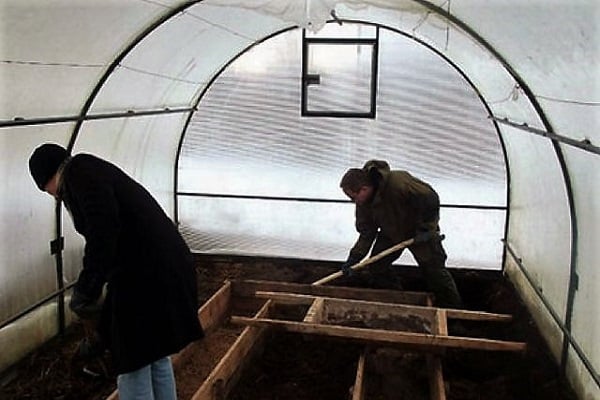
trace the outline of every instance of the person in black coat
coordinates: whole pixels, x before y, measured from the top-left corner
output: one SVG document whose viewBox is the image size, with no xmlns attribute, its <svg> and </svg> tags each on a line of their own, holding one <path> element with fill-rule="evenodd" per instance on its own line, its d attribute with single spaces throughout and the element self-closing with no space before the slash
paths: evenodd
<svg viewBox="0 0 600 400">
<path fill-rule="evenodd" d="M 92 315 L 95 309 L 100 309 L 97 330 L 100 338 L 110 351 L 118 378 L 118 389 L 120 398 L 175 399 L 175 384 L 171 363 L 168 357 L 204 335 L 196 313 L 198 308 L 196 275 L 190 250 L 172 222 L 149 192 L 115 165 L 89 154 L 80 154 L 70 157 L 64 148 L 50 142 L 38 147 L 30 157 L 29 164 L 31 174 L 38 187 L 62 201 L 71 215 L 75 228 L 85 239 L 83 266 L 73 290 L 70 308 L 83 319 Z M 98 305 L 106 283 L 104 302 Z"/>
</svg>

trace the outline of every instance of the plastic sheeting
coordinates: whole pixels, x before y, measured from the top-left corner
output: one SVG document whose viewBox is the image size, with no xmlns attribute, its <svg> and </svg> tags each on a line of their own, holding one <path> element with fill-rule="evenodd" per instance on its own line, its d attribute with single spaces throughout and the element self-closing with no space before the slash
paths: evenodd
<svg viewBox="0 0 600 400">
<path fill-rule="evenodd" d="M 43 118 L 78 115 L 90 99 L 93 113 L 193 106 L 209 84 L 244 49 L 296 24 L 317 30 L 330 16 L 333 7 L 338 18 L 376 23 L 415 37 L 449 58 L 473 84 L 494 115 L 580 141 L 586 139 L 597 148 L 600 141 L 599 39 L 597 34 L 600 6 L 596 0 L 431 0 L 373 0 L 369 1 L 287 0 L 206 0 L 196 3 L 171 0 L 7 0 L 0 3 L 1 44 L 0 49 L 0 119 L 4 122 L 17 118 Z M 572 335 L 597 372 L 600 366 L 596 337 L 599 329 L 589 316 L 598 314 L 597 261 L 598 155 L 566 144 L 553 145 L 545 138 L 501 124 L 497 125 L 507 149 L 509 204 L 508 243 L 515 248 L 532 280 L 564 321 L 570 305 L 568 278 L 576 273 L 580 284 L 572 292 Z M 53 140 L 67 145 L 74 131 L 73 122 L 42 126 L 12 127 L 3 124 L 0 133 L 2 148 L 0 197 L 2 201 L 2 249 L 0 253 L 0 315 L 6 317 L 54 290 L 53 264 L 47 248 L 54 231 L 54 203 L 34 188 L 26 168 L 26 158 L 38 143 Z M 75 149 L 95 152 L 119 163 L 151 189 L 172 216 L 177 148 L 187 114 L 171 118 L 139 118 L 102 123 L 84 123 L 75 143 Z M 600 398 L 598 383 L 570 347 L 566 369 L 582 398 Z M 67 230 L 68 279 L 73 278 L 81 242 Z M 542 325 L 556 355 L 560 352 L 560 331 L 554 323 Z M 425 168 L 414 159 L 404 165 L 439 178 L 437 170 Z M 329 165 L 330 171 L 360 161 L 358 156 Z M 530 308 L 539 305 L 539 298 L 526 297 Z M 450 193 L 439 180 L 445 197 Z M 538 321 L 549 318 L 542 310 Z M 23 332 L 33 326 L 23 323 Z"/>
</svg>

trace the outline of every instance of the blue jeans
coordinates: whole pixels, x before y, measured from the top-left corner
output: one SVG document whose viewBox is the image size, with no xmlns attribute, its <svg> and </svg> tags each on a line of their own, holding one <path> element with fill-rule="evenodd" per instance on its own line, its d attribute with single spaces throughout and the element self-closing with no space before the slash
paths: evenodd
<svg viewBox="0 0 600 400">
<path fill-rule="evenodd" d="M 117 377 L 117 383 L 119 398 L 121 400 L 177 400 L 175 382 L 171 361 L 169 357 L 165 357 L 133 372 L 122 374 Z"/>
</svg>

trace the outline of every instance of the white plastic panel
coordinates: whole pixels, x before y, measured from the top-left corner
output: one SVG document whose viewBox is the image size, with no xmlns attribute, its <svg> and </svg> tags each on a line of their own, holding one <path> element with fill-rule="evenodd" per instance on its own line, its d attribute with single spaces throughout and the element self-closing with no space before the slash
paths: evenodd
<svg viewBox="0 0 600 400">
<path fill-rule="evenodd" d="M 120 64 L 107 82 L 94 104 L 95 110 L 106 111 L 137 109 L 148 109 L 192 105 L 197 95 L 206 85 L 218 70 L 245 48 L 283 24 L 279 21 L 245 10 L 226 10 L 209 6 L 200 2 L 188 10 L 173 17 L 155 30 L 135 47 Z M 251 18 L 255 21 L 252 25 L 245 23 Z"/>
<path fill-rule="evenodd" d="M 570 102 L 549 101 L 544 99 L 540 99 L 540 103 L 549 119 L 555 133 L 579 141 L 588 141 L 599 149 L 600 147 L 600 129 L 596 128 L 600 126 L 600 100 L 595 105 Z M 600 79 L 595 79 L 590 81 L 590 86 L 600 86 Z M 600 92 L 596 97 L 600 99 Z"/>
<path fill-rule="evenodd" d="M 452 13 L 457 15 L 490 43 L 522 77 L 550 117 L 555 131 L 575 139 L 589 138 L 598 145 L 600 141 L 600 133 L 597 128 L 600 123 L 600 83 L 598 76 L 600 57 L 600 42 L 596 28 L 600 17 L 600 3 L 596 0 L 531 0 L 526 2 L 473 0 L 454 0 L 451 6 Z M 504 21 L 504 23 L 491 23 L 491 21 Z"/>
<path fill-rule="evenodd" d="M 508 235 L 508 242 L 522 261 L 535 283 L 543 292 L 558 315 L 565 315 L 569 277 L 569 270 L 571 251 L 570 239 L 571 235 L 570 216 L 565 185 L 555 152 L 549 140 L 523 131 L 508 127 L 502 127 L 511 170 L 510 200 L 510 219 Z"/>
<path fill-rule="evenodd" d="M 84 100 L 83 96 L 92 89 L 93 82 L 99 78 L 99 68 L 75 68 L 37 65 L 5 65 L 1 67 L 0 84 L 4 93 L 11 93 L 15 96 L 0 95 L 0 120 L 11 120 L 15 118 L 23 118 L 27 119 L 43 117 L 72 116 L 78 115 Z M 58 97 L 62 101 L 54 101 Z M 33 91 L 37 95 L 32 95 Z"/>
<path fill-rule="evenodd" d="M 574 388 L 580 399 L 585 400 L 595 400 L 600 398 L 600 388 L 596 382 L 592 378 L 588 370 L 573 349 L 569 350 L 567 375 L 569 381 L 574 383 Z M 597 360 L 595 364 L 597 366 Z"/>
<path fill-rule="evenodd" d="M 164 10 L 151 2 L 143 2 L 132 0 L 104 0 L 100 2 L 81 0 L 74 1 L 70 0 L 5 0 L 0 3 L 0 44 L 0 83 L 4 95 L 0 97 L 0 119 L 10 119 L 16 116 L 27 118 L 50 116 L 77 115 L 85 100 L 107 66 L 121 48 L 150 18 Z"/>
<path fill-rule="evenodd" d="M 23 358 L 24 354 L 28 354 L 58 333 L 57 301 L 53 301 L 44 305 L 25 316 L 14 323 L 8 325 L 0 330 L 0 345 L 2 349 L 2 354 L 0 358 L 0 371 L 3 371 Z"/>
<path fill-rule="evenodd" d="M 600 336 L 600 320 L 594 316 L 600 308 L 600 291 L 598 286 L 600 281 L 600 248 L 597 241 L 600 236 L 600 227 L 598 223 L 600 219 L 600 157 L 584 151 L 563 146 L 564 155 L 570 172 L 576 212 L 578 233 L 577 238 L 577 263 L 576 270 L 578 277 L 578 283 L 574 301 L 572 331 L 575 340 L 584 351 L 594 366 L 600 365 L 600 348 L 597 343 Z"/>
<path fill-rule="evenodd" d="M 556 363 L 560 363 L 563 341 L 563 335 L 559 325 L 556 322 L 535 290 L 535 283 L 532 285 L 524 273 L 518 265 L 516 260 L 511 256 L 507 256 L 504 268 L 504 273 L 519 294 L 519 298 L 525 305 L 530 313 L 538 331 L 542 334 L 545 341 Z"/>
<path fill-rule="evenodd" d="M 325 260 L 345 260 L 350 249 L 358 237 L 354 227 L 354 205 L 350 203 L 312 203 L 293 201 L 250 199 L 222 199 L 182 196 L 179 199 L 180 224 L 181 230 L 191 248 L 202 253 L 261 255 L 293 257 L 301 254 L 302 258 Z M 448 267 L 473 267 L 481 269 L 497 269 L 501 268 L 502 254 L 501 234 L 505 216 L 503 211 L 442 209 L 440 226 L 446 235 L 444 246 L 448 255 Z M 403 254 L 397 263 L 416 264 L 408 251 Z M 478 232 L 477 236 L 472 235 L 473 230 Z"/>
<path fill-rule="evenodd" d="M 139 182 L 150 192 L 161 205 L 167 214 L 173 216 L 173 198 L 175 153 L 178 143 L 178 137 L 173 134 L 165 134 L 165 132 L 181 132 L 188 113 L 168 114 L 142 117 L 89 121 L 84 124 L 73 153 L 88 152 L 96 155 L 114 163 Z"/>
<path fill-rule="evenodd" d="M 352 204 L 322 203 L 310 203 L 294 201 L 277 201 L 245 199 L 190 198 L 192 197 L 179 197 L 180 227 L 187 241 L 194 250 L 209 253 L 226 253 L 282 256 L 286 257 L 301 253 L 307 258 L 316 259 L 346 258 L 349 249 L 355 240 L 353 221 L 354 208 Z M 305 251 L 310 247 L 310 257 Z"/>
<path fill-rule="evenodd" d="M 0 284 L 0 321 L 7 319 L 52 292 L 56 289 L 56 268 L 54 258 L 50 253 L 49 242 L 55 238 L 55 201 L 51 196 L 39 190 L 30 175 L 28 167 L 28 159 L 36 147 L 45 142 L 54 142 L 66 145 L 71 124 L 61 124 L 48 127 L 20 128 L 0 130 L 0 166 L 4 177 L 0 181 L 0 212 L 2 224 L 0 226 Z"/>
</svg>

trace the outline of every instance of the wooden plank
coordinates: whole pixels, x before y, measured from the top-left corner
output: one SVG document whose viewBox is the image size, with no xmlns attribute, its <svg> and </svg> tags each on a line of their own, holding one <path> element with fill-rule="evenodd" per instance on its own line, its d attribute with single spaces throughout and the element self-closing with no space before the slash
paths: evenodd
<svg viewBox="0 0 600 400">
<path fill-rule="evenodd" d="M 365 377 L 366 359 L 366 349 L 360 356 L 358 362 L 356 376 L 352 394 L 352 400 L 364 400 L 366 393 Z"/>
<path fill-rule="evenodd" d="M 231 282 L 226 281 L 222 287 L 209 298 L 199 309 L 197 314 L 200 322 L 204 330 L 205 334 L 208 334 L 219 326 L 224 319 L 229 307 L 231 296 Z M 190 344 L 176 354 L 172 355 L 172 362 L 174 370 L 179 365 L 189 361 L 190 352 L 189 348 L 194 344 Z M 118 391 L 115 390 L 105 400 L 118 400 Z"/>
<path fill-rule="evenodd" d="M 317 299 L 324 299 L 323 297 L 312 295 L 291 293 L 272 291 L 256 291 L 255 294 L 256 297 L 262 299 L 269 299 L 279 304 L 300 305 L 310 305 L 314 303 Z"/>
<path fill-rule="evenodd" d="M 232 388 L 242 370 L 246 360 L 261 347 L 265 332 L 265 327 L 249 326 L 245 328 L 237 339 L 193 396 L 191 400 L 209 400 L 224 399 Z M 255 318 L 259 318 L 268 316 L 272 302 L 268 300 L 261 309 L 256 314 Z"/>
<path fill-rule="evenodd" d="M 442 372 L 442 363 L 440 355 L 444 353 L 446 349 L 440 349 L 436 354 L 430 353 L 426 355 L 427 366 L 429 382 L 429 400 L 446 400 L 446 389 L 444 385 L 444 376 Z M 448 336 L 448 319 L 446 313 L 446 309 L 442 308 L 438 308 L 435 312 L 435 333 L 442 336 Z"/>
<path fill-rule="evenodd" d="M 324 300 L 323 298 L 317 297 L 313 301 L 304 318 L 303 321 L 307 323 L 320 323 L 322 319 L 322 316 Z"/>
<path fill-rule="evenodd" d="M 225 316 L 230 308 L 231 294 L 232 293 L 230 281 L 225 281 L 222 287 L 216 292 L 198 309 L 198 316 L 199 320 L 204 330 L 205 334 L 208 334 L 219 326 L 225 318 Z"/>
<path fill-rule="evenodd" d="M 252 318 L 236 316 L 231 316 L 231 323 L 261 327 L 271 327 L 293 332 L 351 339 L 369 343 L 388 345 L 405 345 L 425 351 L 441 348 L 457 348 L 496 351 L 522 351 L 526 350 L 526 343 L 520 342 L 504 341 L 480 338 L 456 337 L 431 334 L 348 327 L 336 325 L 313 324 L 293 321 L 286 321 L 263 318 Z"/>
<path fill-rule="evenodd" d="M 268 292 L 256 291 L 256 297 L 270 299 L 278 303 L 306 305 L 317 299 L 323 299 L 320 304 L 322 308 L 320 320 L 304 321 L 309 322 L 336 325 L 336 321 L 345 321 L 346 325 L 352 322 L 366 325 L 366 327 L 375 328 L 383 324 L 391 327 L 396 326 L 396 330 L 404 330 L 427 333 L 433 333 L 435 321 L 435 308 L 419 307 L 396 304 L 324 297 L 317 297 L 309 295 L 285 293 L 281 292 Z"/>
<path fill-rule="evenodd" d="M 446 396 L 443 376 L 442 365 L 440 355 L 444 353 L 446 349 L 440 349 L 439 354 L 430 353 L 426 355 L 426 359 L 428 371 L 430 400 L 446 400 Z M 434 332 L 439 335 L 448 336 L 447 315 L 447 310 L 440 308 L 436 310 L 435 317 Z"/>
<path fill-rule="evenodd" d="M 446 311 L 447 318 L 467 320 L 483 321 L 504 322 L 508 322 L 513 319 L 512 315 L 506 314 L 502 314 L 492 313 L 480 311 L 462 310 L 458 309 L 445 309 Z"/>
<path fill-rule="evenodd" d="M 436 312 L 435 316 L 436 324 L 435 323 L 436 328 L 435 332 L 440 335 L 444 335 L 447 336 L 448 334 L 447 317 L 447 311 L 444 309 L 437 309 Z"/>
<path fill-rule="evenodd" d="M 430 354 L 427 354 L 426 358 L 427 362 L 429 380 L 430 394 L 430 400 L 446 400 L 445 388 L 444 383 L 442 369 L 442 364 L 439 356 Z"/>
<path fill-rule="evenodd" d="M 371 301 L 378 301 L 397 304 L 427 305 L 430 298 L 431 294 L 423 292 L 416 292 L 389 290 L 354 288 L 338 286 L 316 286 L 307 284 L 254 280 L 233 280 L 232 283 L 233 296 L 240 297 L 253 297 L 256 291 L 287 292 L 287 293 L 304 294 L 316 296 L 362 300 Z"/>
<path fill-rule="evenodd" d="M 384 302 L 349 299 L 341 300 L 337 297 L 318 296 L 330 301 L 338 301 L 338 304 L 343 304 L 353 308 L 368 307 L 391 307 L 400 310 L 410 311 L 411 313 L 426 316 L 431 316 L 438 308 L 415 305 L 410 305 Z M 487 321 L 506 322 L 512 320 L 512 316 L 508 314 L 498 314 L 479 311 L 475 311 L 452 309 L 444 309 L 447 318 L 470 320 Z M 311 304 L 317 296 L 309 294 L 304 294 L 290 293 L 275 291 L 270 292 L 259 290 L 255 292 L 255 296 L 264 299 L 272 299 L 278 302 L 289 304 Z"/>
</svg>

